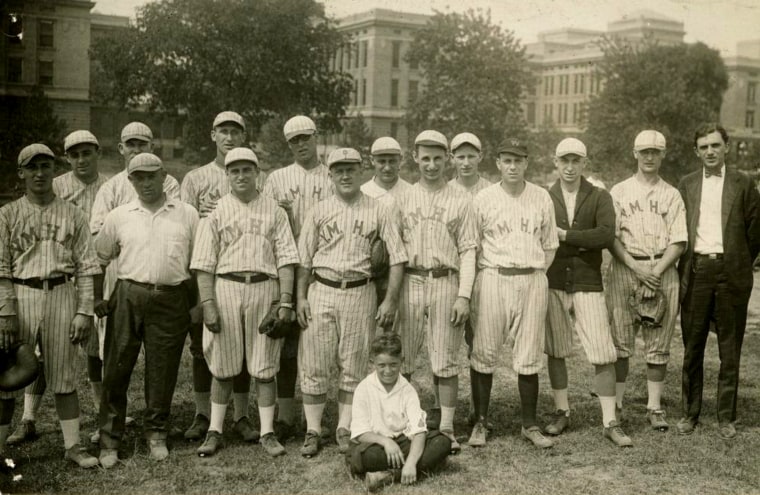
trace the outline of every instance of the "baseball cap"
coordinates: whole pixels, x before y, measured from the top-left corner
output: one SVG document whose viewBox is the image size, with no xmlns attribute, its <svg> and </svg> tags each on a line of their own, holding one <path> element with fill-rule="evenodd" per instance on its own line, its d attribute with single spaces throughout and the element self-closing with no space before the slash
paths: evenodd
<svg viewBox="0 0 760 495">
<path fill-rule="evenodd" d="M 244 120 L 241 115 L 233 111 L 225 111 L 218 113 L 214 120 L 212 127 L 215 128 L 225 123 L 233 123 L 239 125 L 244 131 L 246 128 Z"/>
<path fill-rule="evenodd" d="M 92 144 L 99 147 L 99 143 L 97 139 L 90 131 L 84 130 L 78 130 L 74 131 L 65 137 L 64 144 L 64 152 L 77 145 L 82 144 Z"/>
<path fill-rule="evenodd" d="M 338 148 L 330 153 L 327 160 L 327 165 L 329 169 L 334 165 L 340 163 L 361 163 L 362 159 L 360 153 L 356 150 L 352 148 Z"/>
<path fill-rule="evenodd" d="M 32 159 L 38 155 L 43 155 L 54 159 L 55 155 L 49 147 L 40 143 L 34 143 L 23 148 L 18 155 L 18 167 L 25 167 Z"/>
<path fill-rule="evenodd" d="M 516 138 L 507 138 L 501 142 L 498 148 L 497 153 L 509 153 L 517 156 L 526 157 L 528 156 L 528 151 L 526 145 Z"/>
<path fill-rule="evenodd" d="M 648 149 L 666 150 L 666 140 L 663 134 L 655 130 L 643 130 L 636 136 L 634 144 L 634 150 L 637 151 Z"/>
<path fill-rule="evenodd" d="M 147 142 L 152 142 L 153 136 L 151 129 L 145 124 L 141 122 L 131 122 L 122 129 L 121 136 L 121 142 L 126 142 L 131 139 L 136 139 Z"/>
<path fill-rule="evenodd" d="M 441 133 L 437 131 L 433 130 L 425 130 L 419 133 L 415 139 L 415 146 L 419 145 L 438 146 L 443 147 L 448 150 L 448 141 L 446 137 Z"/>
<path fill-rule="evenodd" d="M 307 116 L 299 115 L 288 120 L 285 124 L 283 130 L 286 141 L 290 141 L 293 137 L 304 134 L 309 135 L 316 133 L 316 126 L 313 120 Z"/>
<path fill-rule="evenodd" d="M 374 141 L 371 147 L 371 155 L 388 154 L 401 154 L 401 149 L 400 145 L 397 140 L 391 137 L 381 137 Z"/>
<path fill-rule="evenodd" d="M 453 152 L 463 144 L 469 144 L 476 148 L 478 151 L 482 151 L 482 146 L 481 142 L 477 136 L 473 134 L 468 132 L 464 132 L 456 135 L 451 141 L 451 151 Z"/>
<path fill-rule="evenodd" d="M 130 160 L 127 171 L 129 176 L 130 175 L 135 172 L 140 171 L 151 172 L 163 169 L 163 167 L 161 159 L 152 153 L 140 153 Z"/>
<path fill-rule="evenodd" d="M 587 157 L 587 150 L 585 144 L 579 140 L 575 138 L 565 138 L 557 145 L 555 153 L 556 157 L 561 157 L 570 154 L 574 154 L 583 157 Z"/>
<path fill-rule="evenodd" d="M 224 162 L 225 166 L 228 166 L 235 162 L 240 161 L 244 161 L 252 163 L 258 167 L 259 163 L 258 159 L 256 155 L 251 149 L 243 147 L 238 147 L 229 151 L 225 157 L 225 161 Z"/>
</svg>

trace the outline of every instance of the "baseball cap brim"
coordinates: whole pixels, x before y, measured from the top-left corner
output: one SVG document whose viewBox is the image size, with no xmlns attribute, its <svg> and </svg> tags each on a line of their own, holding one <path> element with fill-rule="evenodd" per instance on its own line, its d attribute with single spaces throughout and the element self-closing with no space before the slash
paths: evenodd
<svg viewBox="0 0 760 495">
<path fill-rule="evenodd" d="M 512 154 L 516 156 L 524 157 L 528 157 L 528 153 L 524 150 L 518 148 L 510 147 L 502 147 L 504 148 L 499 148 L 498 153 L 499 154 Z"/>
</svg>

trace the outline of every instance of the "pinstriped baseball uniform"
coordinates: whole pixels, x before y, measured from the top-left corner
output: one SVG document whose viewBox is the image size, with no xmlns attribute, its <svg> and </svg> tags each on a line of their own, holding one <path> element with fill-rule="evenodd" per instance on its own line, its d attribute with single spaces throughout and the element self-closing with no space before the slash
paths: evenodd
<svg viewBox="0 0 760 495">
<path fill-rule="evenodd" d="M 278 268 L 299 263 L 298 252 L 284 210 L 271 198 L 259 196 L 248 203 L 241 202 L 234 194 L 227 194 L 220 199 L 215 210 L 199 223 L 190 269 L 216 274 L 243 272 L 264 273 L 271 278 L 267 281 L 249 284 L 217 278 L 215 284 L 216 297 L 221 319 L 221 332 L 213 333 L 205 329 L 203 336 L 203 351 L 213 376 L 221 379 L 233 377 L 241 373 L 244 357 L 251 376 L 265 380 L 274 377 L 278 370 L 282 339 L 273 339 L 258 333 L 258 326 L 269 310 L 273 300 L 279 299 Z"/>
<path fill-rule="evenodd" d="M 421 270 L 444 269 L 459 270 L 461 253 L 477 247 L 478 238 L 472 201 L 470 196 L 446 184 L 439 190 L 429 191 L 418 182 L 396 201 L 401 214 L 402 235 L 409 259 L 408 268 Z M 395 327 L 401 337 L 404 356 L 402 373 L 412 373 L 415 368 L 416 358 L 426 338 L 433 373 L 437 376 L 447 378 L 458 374 L 457 356 L 463 339 L 462 329 L 453 326 L 451 319 L 451 309 L 458 296 L 470 297 L 471 287 L 460 289 L 457 274 L 436 278 L 406 273 L 402 284 L 398 316 Z"/>
<path fill-rule="evenodd" d="M 345 289 L 331 287 L 315 281 L 309 286 L 308 297 L 312 318 L 308 328 L 302 331 L 298 352 L 298 366 L 301 378 L 301 391 L 307 394 L 320 395 L 328 392 L 331 367 L 337 365 L 340 370 L 339 389 L 351 393 L 367 373 L 370 343 L 374 337 L 377 302 L 375 288 L 372 283 Z M 371 244 L 379 236 L 386 244 L 391 265 L 407 262 L 398 222 L 393 220 L 399 217 L 390 207 L 361 193 L 350 205 L 335 195 L 319 203 L 306 216 L 298 245 L 302 266 L 315 272 L 320 277 L 334 281 L 367 279 L 371 276 L 370 253 Z"/>
<path fill-rule="evenodd" d="M 628 253 L 635 257 L 647 256 L 651 259 L 636 262 L 653 267 L 670 244 L 688 241 L 684 203 L 677 189 L 671 186 L 661 179 L 653 186 L 643 185 L 634 176 L 614 186 L 610 191 L 616 214 L 616 235 Z M 635 350 L 636 323 L 628 302 L 630 296 L 640 284 L 634 273 L 614 257 L 610 269 L 606 294 L 618 356 L 624 358 L 632 356 Z M 642 335 L 645 344 L 646 362 L 650 364 L 666 364 L 669 359 L 669 351 L 678 312 L 679 279 L 675 266 L 670 266 L 661 276 L 661 289 L 668 300 L 668 307 L 661 328 L 642 328 Z"/>
<path fill-rule="evenodd" d="M 223 196 L 230 192 L 230 188 L 228 179 L 225 168 L 218 165 L 213 161 L 205 165 L 187 173 L 183 179 L 180 190 L 181 200 L 193 206 L 196 210 L 200 211 L 200 204 L 211 201 L 217 201 Z"/>
<path fill-rule="evenodd" d="M 474 197 L 481 191 L 486 188 L 492 185 L 493 183 L 483 177 L 479 177 L 478 181 L 471 187 L 467 187 L 459 183 L 456 177 L 449 181 L 449 185 L 458 189 L 464 192 L 467 192 Z"/>
<path fill-rule="evenodd" d="M 559 245 L 556 228 L 554 207 L 547 191 L 529 182 L 521 194 L 516 199 L 505 192 L 500 182 L 485 189 L 476 196 L 474 203 L 481 242 L 481 249 L 478 254 L 478 274 L 474 285 L 470 316 L 475 332 L 470 366 L 480 373 L 492 374 L 502 354 L 500 349 L 507 341 L 512 344 L 514 370 L 520 374 L 528 375 L 537 373 L 542 368 L 545 339 L 545 325 L 548 294 L 547 278 L 543 270 L 545 263 L 545 250 L 555 250 Z M 534 270 L 528 273 L 501 274 L 498 268 Z"/>
<path fill-rule="evenodd" d="M 399 177 L 396 183 L 389 191 L 380 186 L 373 178 L 361 185 L 361 191 L 368 196 L 377 200 L 391 202 L 398 199 L 398 198 L 411 188 L 411 184 Z"/>
<path fill-rule="evenodd" d="M 41 278 L 48 279 L 64 275 L 77 276 L 91 276 L 100 273 L 84 213 L 74 206 L 57 197 L 48 205 L 42 206 L 31 203 L 25 196 L 0 208 L 0 278 L 17 279 Z M 78 368 L 77 346 L 70 342 L 69 331 L 71 322 L 77 311 L 93 315 L 92 301 L 87 308 L 78 300 L 73 282 L 69 281 L 49 290 L 37 289 L 14 283 L 18 303 L 19 341 L 33 344 L 38 343 L 44 358 L 44 370 L 49 386 L 55 394 L 74 392 Z M 0 393 L 0 398 L 18 397 L 24 391 L 20 390 L 9 394 Z"/>
</svg>

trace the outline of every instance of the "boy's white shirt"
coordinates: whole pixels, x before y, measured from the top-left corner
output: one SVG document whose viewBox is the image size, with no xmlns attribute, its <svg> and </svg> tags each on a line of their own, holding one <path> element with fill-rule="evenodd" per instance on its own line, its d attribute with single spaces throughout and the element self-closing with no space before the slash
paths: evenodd
<svg viewBox="0 0 760 495">
<path fill-rule="evenodd" d="M 416 434 L 427 431 L 426 422 L 426 413 L 421 408 L 417 392 L 401 374 L 390 392 L 386 391 L 385 387 L 380 381 L 375 371 L 362 380 L 355 390 L 352 409 L 351 436 L 354 439 L 365 433 L 370 432 L 392 438 L 396 437 L 402 434 L 411 439 Z"/>
</svg>

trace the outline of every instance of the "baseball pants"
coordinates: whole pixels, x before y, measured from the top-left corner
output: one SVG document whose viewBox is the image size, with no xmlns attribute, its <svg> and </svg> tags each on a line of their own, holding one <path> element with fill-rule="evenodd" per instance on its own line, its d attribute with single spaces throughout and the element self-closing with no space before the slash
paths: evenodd
<svg viewBox="0 0 760 495">
<path fill-rule="evenodd" d="M 380 444 L 363 442 L 352 440 L 349 449 L 346 454 L 352 473 L 361 474 L 368 472 L 385 471 L 390 469 L 387 460 L 387 455 L 384 449 Z M 427 472 L 432 471 L 439 467 L 450 453 L 451 447 L 451 441 L 437 430 L 426 432 L 426 440 L 423 452 L 417 464 L 418 472 Z M 400 448 L 405 458 L 409 455 L 412 441 L 403 434 L 393 439 Z"/>
</svg>

